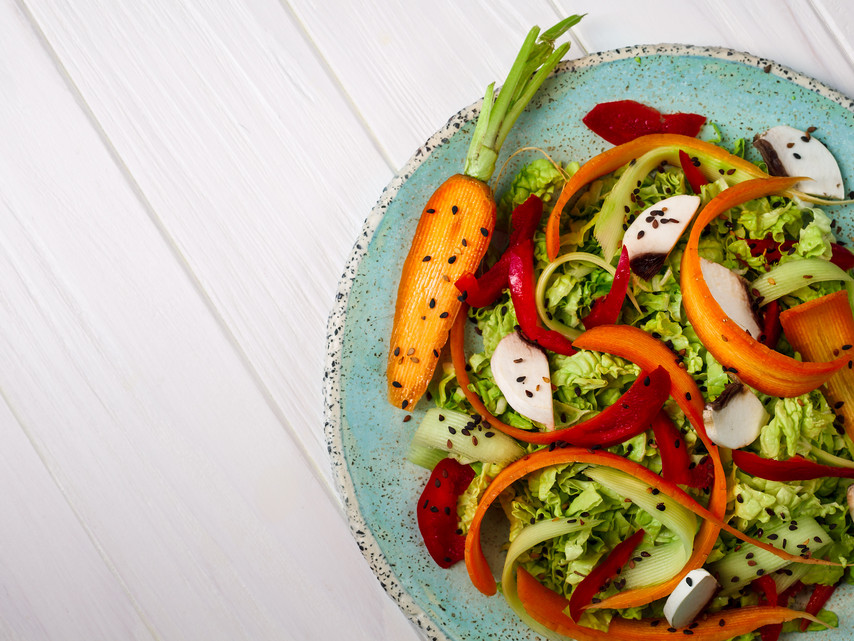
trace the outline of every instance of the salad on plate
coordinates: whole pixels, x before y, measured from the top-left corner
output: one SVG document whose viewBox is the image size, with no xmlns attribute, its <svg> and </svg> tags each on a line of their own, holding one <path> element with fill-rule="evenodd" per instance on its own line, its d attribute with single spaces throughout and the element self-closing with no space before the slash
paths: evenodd
<svg viewBox="0 0 854 641">
<path fill-rule="evenodd" d="M 854 477 L 854 278 L 854 259 L 827 208 L 846 201 L 838 164 L 809 123 L 769 123 L 765 133 L 724 146 L 714 124 L 698 114 L 663 114 L 649 106 L 623 100 L 597 105 L 583 122 L 615 146 L 592 159 L 537 157 L 522 167 L 504 193 L 494 195 L 489 185 L 502 143 L 518 114 L 566 51 L 553 42 L 580 18 L 575 16 L 542 33 L 533 29 L 497 98 L 489 87 L 462 174 L 449 178 L 426 203 L 401 275 L 387 367 L 390 403 L 406 411 L 418 404 L 432 404 L 413 434 L 408 459 L 432 472 L 415 509 L 426 552 L 443 568 L 464 561 L 473 585 L 486 596 L 500 592 L 519 617 L 546 638 L 599 639 L 776 639 L 783 631 L 833 628 L 839 621 L 825 605 L 838 584 L 851 581 L 849 565 L 854 557 L 854 496 L 848 491 Z M 501 511 L 510 527 L 497 580 L 481 547 L 484 516 Z"/>
</svg>

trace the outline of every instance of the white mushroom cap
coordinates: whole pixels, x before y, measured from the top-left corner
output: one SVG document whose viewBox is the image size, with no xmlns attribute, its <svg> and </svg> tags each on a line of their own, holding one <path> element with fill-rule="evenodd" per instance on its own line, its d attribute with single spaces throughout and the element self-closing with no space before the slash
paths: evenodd
<svg viewBox="0 0 854 641">
<path fill-rule="evenodd" d="M 697 616 L 711 599 L 718 587 L 718 583 L 710 573 L 703 568 L 690 571 L 680 582 L 667 599 L 663 611 L 665 617 L 673 628 L 682 628 L 690 624 Z"/>
<path fill-rule="evenodd" d="M 754 138 L 754 144 L 760 152 L 769 168 L 769 174 L 780 176 L 808 176 L 811 180 L 803 180 L 796 184 L 795 188 L 809 194 L 840 199 L 844 198 L 844 187 L 840 169 L 836 160 L 823 143 L 808 133 L 783 124 L 772 128 Z"/>
<path fill-rule="evenodd" d="M 548 360 L 544 352 L 539 348 L 527 342 L 518 333 L 514 332 L 504 337 L 498 344 L 491 358 L 490 365 L 495 382 L 510 406 L 525 417 L 542 424 L 549 430 L 555 429 L 552 393 Z"/>
<path fill-rule="evenodd" d="M 707 260 L 701 257 L 700 260 L 703 277 L 713 297 L 728 317 L 757 340 L 761 333 L 761 329 L 754 314 L 746 281 L 740 276 L 722 265 Z"/>
<path fill-rule="evenodd" d="M 689 195 L 678 195 L 660 201 L 638 214 L 623 236 L 623 244 L 628 251 L 632 272 L 647 280 L 656 274 L 675 245 L 693 218 L 701 202 L 699 196 Z"/>
<path fill-rule="evenodd" d="M 760 400 L 750 389 L 738 381 L 727 386 L 722 394 L 715 401 L 705 407 L 703 417 L 708 436 L 715 444 L 732 449 L 739 449 L 752 443 L 759 435 L 762 427 L 767 423 L 769 416 Z"/>
</svg>

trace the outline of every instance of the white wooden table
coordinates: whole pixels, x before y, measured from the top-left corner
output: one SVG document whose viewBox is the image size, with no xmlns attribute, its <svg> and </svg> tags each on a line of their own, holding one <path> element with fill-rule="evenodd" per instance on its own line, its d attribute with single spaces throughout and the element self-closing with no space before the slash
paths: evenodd
<svg viewBox="0 0 854 641">
<path fill-rule="evenodd" d="M 41 640 L 416 640 L 420 636 L 383 591 L 353 542 L 334 489 L 323 434 L 321 389 L 326 321 L 343 266 L 364 220 L 383 188 L 419 145 L 455 111 L 479 98 L 488 82 L 502 79 L 528 27 L 549 26 L 568 13 L 589 13 L 572 34 L 572 57 L 631 44 L 669 42 L 720 45 L 771 58 L 854 96 L 854 9 L 848 0 L 481 0 L 459 3 L 448 0 L 0 0 L 0 569 L 0 639 Z"/>
</svg>

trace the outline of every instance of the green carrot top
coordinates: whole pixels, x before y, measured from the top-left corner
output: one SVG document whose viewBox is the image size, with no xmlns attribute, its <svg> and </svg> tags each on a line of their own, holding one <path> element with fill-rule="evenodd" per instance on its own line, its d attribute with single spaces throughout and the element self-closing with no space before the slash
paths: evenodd
<svg viewBox="0 0 854 641">
<path fill-rule="evenodd" d="M 463 173 L 484 182 L 488 181 L 492 176 L 500 149 L 511 128 L 540 86 L 569 49 L 570 43 L 564 43 L 555 49 L 555 40 L 580 21 L 583 15 L 571 15 L 541 34 L 538 27 L 533 27 L 529 32 L 496 99 L 494 92 L 494 82 L 487 87 L 481 112 L 478 117 L 466 159 Z"/>
</svg>

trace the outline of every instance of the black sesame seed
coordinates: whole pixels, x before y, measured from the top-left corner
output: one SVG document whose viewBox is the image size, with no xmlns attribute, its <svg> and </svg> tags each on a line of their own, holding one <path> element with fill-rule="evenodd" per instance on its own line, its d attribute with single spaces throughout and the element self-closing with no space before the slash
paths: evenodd
<svg viewBox="0 0 854 641">
<path fill-rule="evenodd" d="M 691 587 L 693 586 L 693 581 L 691 577 L 686 577 L 685 581 L 688 586 Z"/>
<path fill-rule="evenodd" d="M 401 408 L 404 409 L 409 405 L 409 401 L 408 400 L 404 400 L 401 405 Z"/>
<path fill-rule="evenodd" d="M 435 209 L 431 208 L 426 210 L 427 212 L 427 213 L 431 214 L 435 213 Z"/>
<path fill-rule="evenodd" d="M 430 309 L 435 308 L 436 304 L 436 302 L 434 298 L 431 298 L 428 304 Z"/>
<path fill-rule="evenodd" d="M 659 503 L 656 505 L 656 509 L 660 511 L 665 511 L 666 507 L 665 507 L 664 503 Z"/>
<path fill-rule="evenodd" d="M 401 383 L 397 381 L 393 381 L 392 384 L 393 387 L 398 388 L 402 388 L 402 384 Z"/>
<path fill-rule="evenodd" d="M 645 231 L 644 230 L 640 230 L 637 235 L 637 238 L 640 239 L 645 235 Z"/>
<path fill-rule="evenodd" d="M 489 235 L 489 231 L 485 227 L 481 227 L 480 230 L 480 234 L 481 232 L 482 236 L 486 237 Z"/>
<path fill-rule="evenodd" d="M 443 312 L 438 316 L 443 319 L 448 317 L 449 315 L 449 313 L 447 312 Z"/>
<path fill-rule="evenodd" d="M 801 159 L 801 158 L 800 154 L 796 153 L 793 153 L 793 157 L 796 159 Z"/>
<path fill-rule="evenodd" d="M 643 382 L 644 387 L 645 386 L 649 386 L 651 382 L 651 380 L 649 376 L 646 376 Z"/>
<path fill-rule="evenodd" d="M 530 398 L 533 397 L 533 393 L 529 390 L 525 390 L 525 392 L 526 396 Z"/>
<path fill-rule="evenodd" d="M 425 255 L 422 260 L 422 262 L 427 262 L 431 260 L 431 256 L 429 255 Z"/>
<path fill-rule="evenodd" d="M 453 264 L 456 260 L 456 256 L 451 256 L 448 258 L 448 262 L 449 264 Z"/>
</svg>

